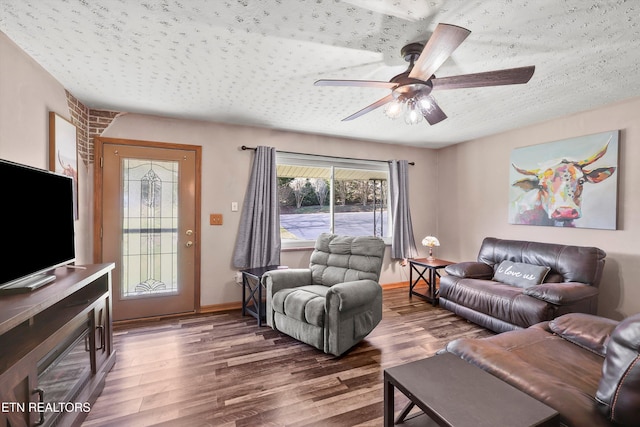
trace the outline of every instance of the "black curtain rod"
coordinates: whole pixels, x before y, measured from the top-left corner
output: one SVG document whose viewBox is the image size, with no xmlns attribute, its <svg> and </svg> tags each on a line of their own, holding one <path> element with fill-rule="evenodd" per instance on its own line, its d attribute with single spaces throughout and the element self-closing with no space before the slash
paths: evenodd
<svg viewBox="0 0 640 427">
<path fill-rule="evenodd" d="M 286 154 L 296 154 L 314 156 L 329 158 L 343 159 L 354 160 L 359 160 L 379 162 L 383 162 L 390 163 L 390 161 L 379 160 L 367 159 L 354 158 L 334 156 L 314 154 L 301 153 L 284 151 L 279 151 Z M 247 150 L 256 151 L 257 147 L 250 147 L 244 145 L 240 146 L 243 151 Z M 408 162 L 409 165 L 415 165 L 415 162 Z"/>
</svg>

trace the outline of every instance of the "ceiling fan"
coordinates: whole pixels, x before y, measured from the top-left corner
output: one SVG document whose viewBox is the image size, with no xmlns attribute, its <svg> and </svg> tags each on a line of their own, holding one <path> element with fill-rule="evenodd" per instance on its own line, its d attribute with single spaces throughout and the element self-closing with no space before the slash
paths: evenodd
<svg viewBox="0 0 640 427">
<path fill-rule="evenodd" d="M 389 82 L 366 80 L 340 80 L 322 79 L 315 82 L 315 86 L 344 86 L 377 87 L 391 89 L 391 93 L 357 112 L 343 119 L 343 121 L 352 120 L 386 104 L 385 113 L 392 118 L 397 118 L 405 112 L 405 121 L 410 124 L 418 123 L 424 117 L 431 126 L 447 118 L 431 94 L 433 90 L 482 87 L 528 83 L 535 70 L 535 66 L 531 66 L 438 78 L 433 75 L 472 31 L 458 26 L 440 23 L 424 46 L 420 43 L 411 43 L 402 48 L 401 53 L 405 60 L 410 63 L 406 71 L 393 77 Z"/>
</svg>

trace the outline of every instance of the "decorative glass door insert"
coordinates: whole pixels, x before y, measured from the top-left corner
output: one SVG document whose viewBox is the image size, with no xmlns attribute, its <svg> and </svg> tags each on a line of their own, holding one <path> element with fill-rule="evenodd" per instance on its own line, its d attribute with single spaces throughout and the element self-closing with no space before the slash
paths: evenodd
<svg viewBox="0 0 640 427">
<path fill-rule="evenodd" d="M 121 294 L 122 298 L 176 293 L 178 289 L 177 264 L 178 216 L 179 212 L 178 191 L 179 161 L 160 161 L 124 158 L 122 169 L 123 173 L 122 228 L 122 278 Z"/>
</svg>

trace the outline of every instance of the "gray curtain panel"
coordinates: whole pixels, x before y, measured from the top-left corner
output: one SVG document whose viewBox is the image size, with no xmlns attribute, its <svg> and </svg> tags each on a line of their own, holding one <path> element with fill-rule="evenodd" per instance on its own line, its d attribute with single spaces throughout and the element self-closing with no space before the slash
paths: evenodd
<svg viewBox="0 0 640 427">
<path fill-rule="evenodd" d="M 401 259 L 414 258 L 418 256 L 418 252 L 416 247 L 412 225 L 409 203 L 408 172 L 408 161 L 404 160 L 396 161 L 394 160 L 390 162 L 390 182 L 393 234 L 391 249 L 391 258 L 396 259 Z"/>
<path fill-rule="evenodd" d="M 280 253 L 281 247 L 279 209 L 277 192 L 276 155 L 275 148 L 262 146 L 258 146 L 256 150 L 250 179 L 245 196 L 237 239 L 233 257 L 233 265 L 237 268 L 250 268 L 280 264 Z"/>
</svg>

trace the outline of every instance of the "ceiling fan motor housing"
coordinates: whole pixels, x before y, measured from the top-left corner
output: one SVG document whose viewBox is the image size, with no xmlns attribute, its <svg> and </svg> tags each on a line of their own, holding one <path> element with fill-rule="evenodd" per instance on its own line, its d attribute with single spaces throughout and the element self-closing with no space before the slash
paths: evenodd
<svg viewBox="0 0 640 427">
<path fill-rule="evenodd" d="M 418 95 L 423 96 L 427 96 L 431 93 L 433 86 L 431 80 L 424 81 L 407 77 L 407 73 L 404 73 L 393 78 L 391 81 L 399 84 L 392 90 L 392 94 L 395 99 L 405 99 L 416 98 Z"/>
</svg>

